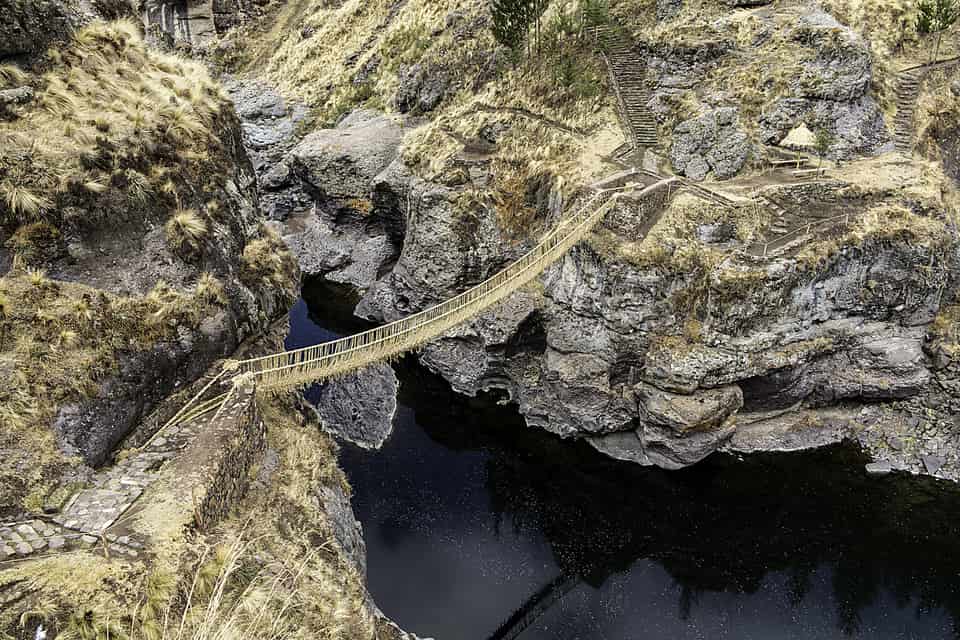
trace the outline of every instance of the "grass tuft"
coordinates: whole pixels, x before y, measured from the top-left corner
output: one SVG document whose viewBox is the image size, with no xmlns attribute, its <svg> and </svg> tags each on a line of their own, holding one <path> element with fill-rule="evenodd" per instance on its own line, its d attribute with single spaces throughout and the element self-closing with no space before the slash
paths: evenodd
<svg viewBox="0 0 960 640">
<path fill-rule="evenodd" d="M 205 305 L 214 306 L 226 306 L 229 302 L 222 284 L 217 278 L 208 272 L 204 272 L 199 278 L 196 286 L 195 295 L 198 301 Z"/>
<path fill-rule="evenodd" d="M 0 186 L 0 198 L 11 214 L 8 218 L 30 221 L 38 219 L 41 213 L 53 207 L 53 202 L 45 197 L 31 190 L 27 185 L 15 183 L 11 181 L 1 181 Z"/>
<path fill-rule="evenodd" d="M 29 75 L 16 66 L 11 64 L 2 64 L 0 67 L 0 88 L 7 87 L 16 87 L 26 84 L 29 80 Z"/>
<path fill-rule="evenodd" d="M 180 253 L 196 253 L 200 251 L 204 239 L 208 232 L 208 226 L 205 220 L 196 213 L 195 209 L 177 210 L 164 227 L 168 244 L 173 251 Z"/>
</svg>

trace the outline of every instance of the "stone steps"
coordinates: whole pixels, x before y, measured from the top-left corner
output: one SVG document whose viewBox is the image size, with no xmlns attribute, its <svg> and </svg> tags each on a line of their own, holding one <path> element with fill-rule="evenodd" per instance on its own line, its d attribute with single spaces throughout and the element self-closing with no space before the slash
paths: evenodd
<svg viewBox="0 0 960 640">
<path fill-rule="evenodd" d="M 894 141 L 896 150 L 907 155 L 912 152 L 914 135 L 914 109 L 919 95 L 921 79 L 911 72 L 906 72 L 899 77 L 896 91 L 897 95 L 897 110 L 894 119 Z"/>
<path fill-rule="evenodd" d="M 49 521 L 35 520 L 24 523 L 0 524 L 0 562 L 24 559 L 40 554 L 81 549 L 89 549 L 99 545 L 107 553 L 136 558 L 144 546 L 140 542 L 108 532 L 147 489 L 158 479 L 160 469 L 176 457 L 185 446 L 202 430 L 213 416 L 209 414 L 184 425 L 174 426 L 159 434 L 137 453 L 110 468 L 100 472 L 91 485 L 74 495 L 63 510 Z"/>
<path fill-rule="evenodd" d="M 650 95 L 646 82 L 646 66 L 634 51 L 633 43 L 620 31 L 610 27 L 602 27 L 597 30 L 598 41 L 605 55 L 620 104 L 621 117 L 625 120 L 624 124 L 632 136 L 636 147 L 647 147 L 656 146 L 658 142 L 658 127 L 656 117 L 647 105 L 650 99 Z"/>
<path fill-rule="evenodd" d="M 806 215 L 802 209 L 788 209 L 769 196 L 760 195 L 755 198 L 761 206 L 773 212 L 773 218 L 763 235 L 762 239 L 745 248 L 745 253 L 752 256 L 769 258 L 784 256 L 799 249 L 813 239 L 822 237 L 829 232 L 845 224 L 843 213 L 838 216 L 814 217 Z"/>
<path fill-rule="evenodd" d="M 912 154 L 916 134 L 915 127 L 915 109 L 924 78 L 930 71 L 960 65 L 960 58 L 954 58 L 924 65 L 903 71 L 898 75 L 896 91 L 897 101 L 897 110 L 894 119 L 894 140 L 896 151 L 906 155 Z"/>
</svg>

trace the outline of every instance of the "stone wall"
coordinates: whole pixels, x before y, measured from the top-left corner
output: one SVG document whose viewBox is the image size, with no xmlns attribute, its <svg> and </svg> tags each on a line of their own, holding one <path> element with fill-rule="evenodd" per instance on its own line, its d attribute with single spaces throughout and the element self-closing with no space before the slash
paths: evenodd
<svg viewBox="0 0 960 640">
<path fill-rule="evenodd" d="M 259 411 L 253 384 L 239 387 L 215 422 L 209 426 L 210 431 L 223 436 L 205 471 L 207 478 L 197 498 L 196 524 L 201 530 L 214 525 L 231 511 L 245 494 L 250 482 L 252 469 L 261 459 L 266 447 L 266 428 Z"/>
<path fill-rule="evenodd" d="M 218 34 L 235 25 L 238 21 L 240 9 L 237 3 L 231 0 L 148 0 L 142 3 L 140 14 L 145 28 L 152 38 L 159 43 L 168 45 L 206 45 Z"/>
</svg>

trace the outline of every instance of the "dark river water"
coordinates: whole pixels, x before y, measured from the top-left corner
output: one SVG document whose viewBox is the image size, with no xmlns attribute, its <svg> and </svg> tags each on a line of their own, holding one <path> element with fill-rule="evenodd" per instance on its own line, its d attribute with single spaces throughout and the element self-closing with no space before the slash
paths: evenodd
<svg viewBox="0 0 960 640">
<path fill-rule="evenodd" d="M 749 639 L 763 640 L 857 638 L 923 639 L 960 638 L 960 494 L 950 486 L 923 479 L 865 476 L 862 455 L 847 446 L 801 454 L 736 458 L 718 455 L 690 470 L 665 472 L 612 461 L 592 450 L 525 427 L 515 408 L 497 405 L 491 398 L 467 399 L 453 394 L 443 382 L 409 359 L 396 366 L 402 390 L 393 434 L 379 452 L 366 452 L 345 444 L 341 460 L 353 487 L 353 506 L 366 534 L 369 589 L 382 610 L 406 630 L 441 640 L 477 640 L 518 637 L 522 640 Z M 306 345 L 363 328 L 351 318 L 339 292 L 310 282 L 291 316 L 290 347 Z"/>
</svg>

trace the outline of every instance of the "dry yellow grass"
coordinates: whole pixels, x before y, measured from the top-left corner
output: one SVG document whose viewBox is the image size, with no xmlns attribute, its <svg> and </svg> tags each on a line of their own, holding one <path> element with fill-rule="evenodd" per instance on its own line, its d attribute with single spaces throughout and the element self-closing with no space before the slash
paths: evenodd
<svg viewBox="0 0 960 640">
<path fill-rule="evenodd" d="M 424 68 L 442 70 L 455 78 L 462 89 L 446 98 L 427 124 L 405 136 L 403 158 L 422 177 L 451 184 L 462 184 L 467 177 L 454 161 L 464 148 L 458 139 L 475 139 L 485 128 L 502 130 L 492 161 L 499 167 L 526 166 L 528 175 L 552 174 L 575 186 L 584 179 L 577 161 L 589 146 L 586 133 L 617 123 L 606 87 L 606 71 L 591 43 L 572 37 L 549 39 L 543 55 L 530 57 L 515 68 L 501 56 L 491 56 L 497 47 L 484 21 L 489 6 L 480 0 L 466 2 L 414 0 L 405 4 L 390 18 L 391 2 L 349 0 L 336 7 L 322 0 L 300 0 L 286 4 L 265 31 L 251 35 L 247 45 L 255 51 L 245 71 L 269 78 L 286 94 L 297 96 L 313 108 L 315 123 L 331 125 L 342 114 L 361 105 L 390 110 L 401 66 L 421 63 Z M 492 191 L 483 197 L 492 200 L 507 200 L 511 194 Z M 560 74 L 558 60 L 572 61 L 572 73 Z M 546 15 L 547 31 L 560 8 L 559 4 Z M 457 10 L 460 20 L 448 25 L 447 17 Z M 370 68 L 363 81 L 356 81 L 357 72 Z M 562 8 L 573 13 L 576 4 L 566 4 Z M 375 68 L 367 63 L 380 60 Z"/>
<path fill-rule="evenodd" d="M 208 233 L 208 226 L 205 220 L 197 214 L 196 210 L 188 209 L 178 209 L 171 217 L 165 225 L 166 238 L 169 246 L 175 251 L 181 253 L 195 253 L 200 251 L 204 239 Z"/>
<path fill-rule="evenodd" d="M 210 310 L 224 302 L 222 290 L 212 278 L 202 278 L 194 295 L 176 292 L 161 282 L 146 297 L 122 299 L 82 285 L 52 281 L 39 270 L 16 269 L 0 280 L 0 295 L 5 303 L 0 321 L 0 418 L 4 427 L 0 432 L 0 449 L 17 452 L 19 457 L 9 455 L 0 460 L 0 503 L 13 506 L 21 502 L 30 491 L 40 496 L 52 488 L 48 483 L 59 468 L 77 461 L 65 459 L 57 447 L 50 425 L 59 407 L 94 396 L 99 391 L 99 382 L 116 369 L 116 352 L 132 349 L 149 349 L 157 340 L 175 335 L 174 325 L 197 326 Z"/>
<path fill-rule="evenodd" d="M 192 505 L 164 494 L 163 480 L 142 498 L 145 503 L 131 525 L 137 533 L 150 535 L 151 553 L 148 563 L 129 563 L 116 557 L 108 563 L 99 552 L 75 552 L 19 565 L 1 576 L 0 583 L 22 581 L 38 594 L 27 600 L 28 605 L 0 611 L 0 624 L 7 627 L 19 621 L 33 626 L 42 622 L 83 640 L 109 637 L 127 640 L 246 640 L 257 637 L 278 640 L 373 640 L 376 636 L 362 576 L 335 539 L 331 522 L 317 498 L 326 490 L 349 491 L 345 478 L 336 463 L 336 446 L 314 423 L 306 423 L 287 395 L 260 400 L 270 446 L 279 457 L 270 477 L 254 485 L 234 516 L 214 531 L 202 533 L 192 530 Z"/>
<path fill-rule="evenodd" d="M 271 227 L 261 226 L 259 237 L 246 245 L 241 260 L 241 280 L 252 287 L 261 287 L 264 283 L 281 291 L 290 303 L 296 298 L 296 292 L 298 268 L 295 260 L 280 237 Z"/>
<path fill-rule="evenodd" d="M 18 111 L 19 117 L 0 124 L 0 219 L 6 223 L 26 223 L 46 218 L 59 227 L 66 210 L 81 210 L 73 224 L 95 224 L 118 214 L 112 192 L 125 192 L 128 185 L 145 204 L 153 194 L 161 207 L 172 205 L 181 184 L 216 171 L 212 155 L 219 147 L 217 132 L 225 99 L 200 64 L 146 50 L 134 24 L 122 22 L 96 23 L 80 30 L 67 48 L 50 52 L 50 69 L 40 78 L 29 78 L 38 87 L 35 101 Z M 168 182 L 175 186 L 166 192 L 161 187 Z"/>
<path fill-rule="evenodd" d="M 960 130 L 960 99 L 951 92 L 950 85 L 957 76 L 955 72 L 935 72 L 928 78 L 927 83 L 918 100 L 915 116 L 918 144 L 927 157 L 937 158 L 939 154 L 939 145 L 948 140 Z"/>
</svg>

